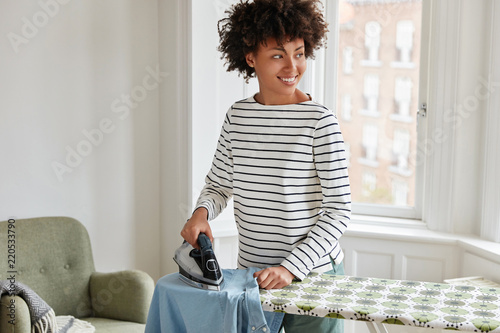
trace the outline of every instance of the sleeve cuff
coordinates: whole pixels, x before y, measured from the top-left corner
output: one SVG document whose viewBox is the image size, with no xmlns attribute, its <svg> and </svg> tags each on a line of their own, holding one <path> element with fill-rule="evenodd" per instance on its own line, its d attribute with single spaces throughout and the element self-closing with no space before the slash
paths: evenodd
<svg viewBox="0 0 500 333">
<path fill-rule="evenodd" d="M 296 278 L 301 281 L 305 278 L 307 274 L 302 273 L 299 269 L 289 262 L 289 261 L 286 260 L 281 263 L 281 266 L 285 267 L 288 271 L 294 275 L 295 277 Z"/>
<path fill-rule="evenodd" d="M 201 203 L 197 205 L 193 211 L 193 212 L 197 210 L 199 208 L 205 208 L 207 211 L 207 221 L 210 221 L 214 219 L 214 212 L 210 204 L 208 203 Z"/>
</svg>

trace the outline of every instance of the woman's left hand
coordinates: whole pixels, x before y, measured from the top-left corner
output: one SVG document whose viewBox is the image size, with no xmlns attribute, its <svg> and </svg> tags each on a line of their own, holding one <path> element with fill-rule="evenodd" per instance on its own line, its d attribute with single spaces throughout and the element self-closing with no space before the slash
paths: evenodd
<svg viewBox="0 0 500 333">
<path fill-rule="evenodd" d="M 269 290 L 272 289 L 279 289 L 289 285 L 294 280 L 294 275 L 283 266 L 279 266 L 275 267 L 270 267 L 254 273 L 254 277 L 257 278 L 257 281 L 260 288 Z"/>
</svg>

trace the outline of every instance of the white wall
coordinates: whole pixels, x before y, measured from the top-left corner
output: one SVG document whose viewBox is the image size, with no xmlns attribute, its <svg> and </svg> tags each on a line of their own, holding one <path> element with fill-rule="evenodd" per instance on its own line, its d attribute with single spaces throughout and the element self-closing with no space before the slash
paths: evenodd
<svg viewBox="0 0 500 333">
<path fill-rule="evenodd" d="M 190 62 L 191 56 L 190 42 L 191 38 L 190 1 L 179 0 L 175 1 L 159 1 L 158 14 L 162 18 L 159 22 L 160 67 L 170 74 L 164 85 L 160 86 L 160 144 L 160 228 L 159 232 L 160 244 L 160 271 L 161 275 L 174 272 L 179 270 L 172 259 L 176 248 L 181 244 L 180 230 L 189 216 L 191 197 L 190 185 L 191 163 L 190 153 L 191 147 L 191 130 L 190 126 L 191 112 Z"/>
<path fill-rule="evenodd" d="M 24 1 L 1 1 L 0 6 L 0 104 L 0 219 L 63 215 L 77 218 L 87 227 L 93 247 L 96 270 L 109 271 L 133 268 L 143 269 L 156 278 L 159 274 L 159 117 L 159 89 L 165 79 L 164 74 L 155 79 L 150 72 L 156 72 L 159 65 L 158 48 L 158 5 L 156 0 L 136 2 L 131 0 L 89 1 L 48 0 Z M 131 103 L 131 108 L 122 99 Z"/>
<path fill-rule="evenodd" d="M 396 227 L 356 224 L 352 224 L 347 232 L 341 239 L 341 244 L 345 252 L 345 266 L 346 274 L 351 276 L 372 277 L 403 280 L 442 282 L 446 279 L 451 279 L 461 277 L 480 276 L 500 284 L 500 244 L 482 240 L 476 237 L 429 231 L 424 228 Z"/>
<path fill-rule="evenodd" d="M 258 84 L 256 79 L 252 78 L 248 84 L 235 72 L 227 72 L 223 60 L 219 58 L 221 54 L 217 49 L 219 38 L 217 27 L 217 22 L 225 16 L 224 11 L 238 1 L 234 0 L 217 1 L 193 0 L 191 9 L 192 17 L 192 57 L 191 61 L 192 67 L 191 79 L 192 85 L 192 105 L 191 136 L 192 148 L 191 152 L 192 170 L 191 176 L 192 182 L 192 204 L 195 204 L 198 196 L 205 183 L 205 177 L 210 167 L 226 112 L 235 101 L 248 97 L 258 92 Z M 231 201 L 224 212 L 212 222 L 212 229 L 217 234 L 225 234 L 227 229 L 231 230 L 230 235 L 234 235 L 235 227 Z M 219 226 L 224 230 L 219 231 Z"/>
</svg>

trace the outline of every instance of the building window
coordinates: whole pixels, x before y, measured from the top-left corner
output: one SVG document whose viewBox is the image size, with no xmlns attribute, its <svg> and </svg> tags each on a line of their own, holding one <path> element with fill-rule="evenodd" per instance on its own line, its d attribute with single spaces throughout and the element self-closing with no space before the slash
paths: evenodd
<svg viewBox="0 0 500 333">
<path fill-rule="evenodd" d="M 411 62 L 411 54 L 413 50 L 414 45 L 414 37 L 415 27 L 413 21 L 409 20 L 402 20 L 397 23 L 396 30 L 396 48 L 398 55 L 398 60 L 392 63 L 392 66 L 402 68 L 414 68 L 415 65 Z"/>
<path fill-rule="evenodd" d="M 394 179 L 392 183 L 392 191 L 393 205 L 398 206 L 407 206 L 408 204 L 408 184 L 405 182 L 400 180 Z"/>
<path fill-rule="evenodd" d="M 379 59 L 379 53 L 381 38 L 381 26 L 379 22 L 375 21 L 371 21 L 366 23 L 365 28 L 365 45 L 367 53 L 367 58 L 361 62 L 363 66 L 367 66 L 380 67 L 382 62 Z"/>
<path fill-rule="evenodd" d="M 390 168 L 391 172 L 397 173 L 403 176 L 411 176 L 412 172 L 409 167 L 410 143 L 410 134 L 408 130 L 402 129 L 396 129 L 394 132 L 392 154 L 392 164 Z"/>
<path fill-rule="evenodd" d="M 396 77 L 395 80 L 394 96 L 395 108 L 396 108 L 395 113 L 391 115 L 391 119 L 398 121 L 407 122 L 412 122 L 413 120 L 410 108 L 411 108 L 413 83 L 410 77 Z"/>
<path fill-rule="evenodd" d="M 345 47 L 343 50 L 343 70 L 344 74 L 351 74 L 353 71 L 353 51 L 351 47 Z"/>
<path fill-rule="evenodd" d="M 342 112 L 341 117 L 342 115 L 342 120 L 347 121 L 351 121 L 352 117 L 352 105 L 351 96 L 350 94 L 346 94 L 342 96 L 342 109 L 341 107 Z"/>
<path fill-rule="evenodd" d="M 377 180 L 375 172 L 365 171 L 362 176 L 362 195 L 366 198 L 370 198 L 376 190 L 377 184 Z"/>
<path fill-rule="evenodd" d="M 372 124 L 366 124 L 363 126 L 362 139 L 362 148 L 363 154 L 360 158 L 360 161 L 362 164 L 374 167 L 378 167 L 377 153 L 378 147 L 378 129 L 376 125 Z"/>
<path fill-rule="evenodd" d="M 364 76 L 363 93 L 365 101 L 365 108 L 360 111 L 364 115 L 375 117 L 379 116 L 378 107 L 379 95 L 379 91 L 380 82 L 378 74 L 368 74 Z"/>
</svg>

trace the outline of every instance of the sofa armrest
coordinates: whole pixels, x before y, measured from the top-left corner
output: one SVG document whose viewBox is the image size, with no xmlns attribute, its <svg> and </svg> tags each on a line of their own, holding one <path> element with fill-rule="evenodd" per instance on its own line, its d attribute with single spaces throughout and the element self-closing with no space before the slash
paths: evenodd
<svg viewBox="0 0 500 333">
<path fill-rule="evenodd" d="M 26 303 L 21 297 L 5 295 L 1 297 L 0 304 L 0 332 L 11 333 L 31 333 L 31 322 L 30 315 L 28 307 Z"/>
<path fill-rule="evenodd" d="M 93 272 L 90 278 L 90 293 L 93 311 L 95 317 L 99 317 L 120 320 L 135 322 L 145 324 L 147 319 L 150 304 L 154 290 L 154 281 L 147 273 L 136 270 L 128 270 L 111 273 L 101 273 Z"/>
</svg>

